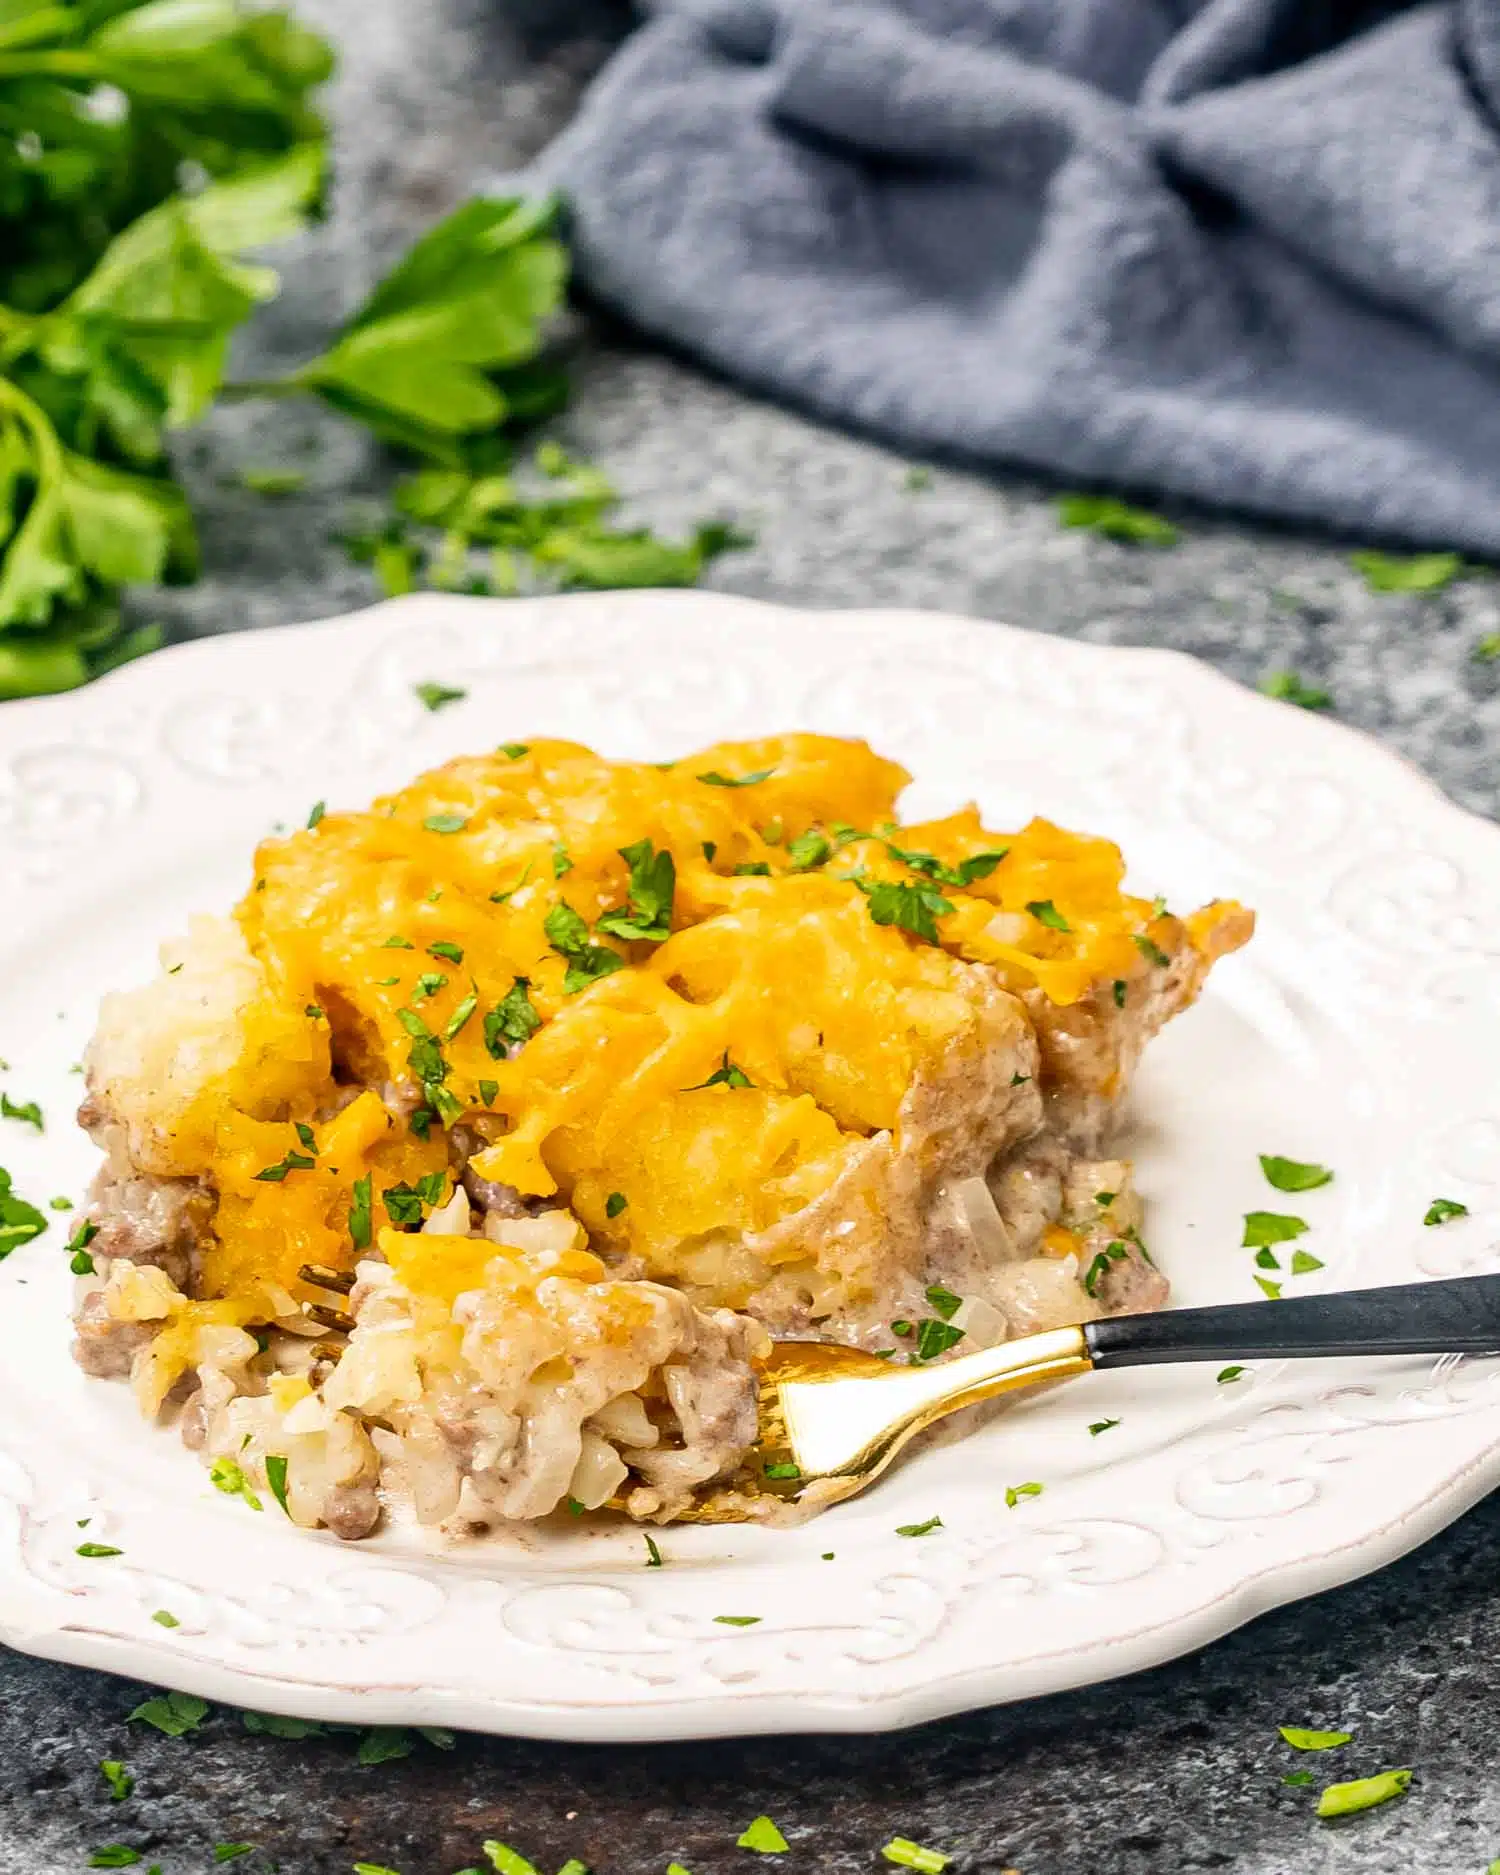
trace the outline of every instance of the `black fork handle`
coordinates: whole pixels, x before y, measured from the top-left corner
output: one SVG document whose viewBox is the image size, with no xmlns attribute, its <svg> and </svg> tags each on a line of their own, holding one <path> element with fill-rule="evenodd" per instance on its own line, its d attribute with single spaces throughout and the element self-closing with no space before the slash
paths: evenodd
<svg viewBox="0 0 1500 1875">
<path fill-rule="evenodd" d="M 1082 1331 L 1095 1369 L 1200 1361 L 1442 1353 L 1482 1353 L 1500 1350 L 1500 1275 L 1483 1275 L 1269 1301 L 1125 1316 L 1087 1323 Z"/>
</svg>

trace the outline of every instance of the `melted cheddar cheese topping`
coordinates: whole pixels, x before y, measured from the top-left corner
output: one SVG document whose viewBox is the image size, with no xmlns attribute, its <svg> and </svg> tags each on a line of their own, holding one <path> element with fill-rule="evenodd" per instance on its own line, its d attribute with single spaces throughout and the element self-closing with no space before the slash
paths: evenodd
<svg viewBox="0 0 1500 1875">
<path fill-rule="evenodd" d="M 693 1279 L 704 1250 L 766 1229 L 823 1193 L 875 1132 L 893 1127 L 912 1079 L 975 1020 L 965 966 L 986 964 L 1011 988 L 1069 1005 L 1104 983 L 1134 983 L 1236 909 L 1214 906 L 1185 923 L 1122 890 L 1123 863 L 1114 845 L 1037 820 L 1015 833 L 988 831 L 972 806 L 945 819 L 898 827 L 894 807 L 909 775 L 862 743 L 802 734 L 716 746 L 668 765 L 609 761 L 574 743 L 547 740 L 453 761 L 359 812 L 326 812 L 314 827 L 263 843 L 237 920 L 264 987 L 240 1008 L 241 1059 L 212 1083 L 174 1132 L 175 1169 L 206 1178 L 220 1195 L 203 1293 L 236 1297 L 268 1283 L 310 1300 L 296 1273 L 308 1261 L 347 1268 L 421 1187 L 429 1210 L 450 1188 L 448 1136 L 460 1126 L 476 1173 L 541 1198 L 561 1193 L 597 1246 L 641 1255 L 651 1269 Z M 404 1251 L 412 1280 L 447 1290 L 436 1248 Z"/>
</svg>

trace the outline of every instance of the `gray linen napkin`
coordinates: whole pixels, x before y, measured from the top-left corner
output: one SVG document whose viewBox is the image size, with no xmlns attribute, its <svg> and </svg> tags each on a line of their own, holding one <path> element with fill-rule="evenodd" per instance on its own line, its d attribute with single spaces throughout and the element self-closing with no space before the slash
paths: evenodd
<svg viewBox="0 0 1500 1875">
<path fill-rule="evenodd" d="M 568 196 L 580 277 L 603 301 L 738 378 L 917 450 L 944 451 L 1349 530 L 1500 555 L 1500 0 L 1406 7 L 1341 0 L 661 0 L 601 76 L 536 173 Z"/>
</svg>

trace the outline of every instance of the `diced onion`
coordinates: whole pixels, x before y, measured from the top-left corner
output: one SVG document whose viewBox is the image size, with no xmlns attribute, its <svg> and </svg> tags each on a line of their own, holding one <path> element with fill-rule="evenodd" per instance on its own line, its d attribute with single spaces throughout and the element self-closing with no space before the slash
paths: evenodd
<svg viewBox="0 0 1500 1875">
<path fill-rule="evenodd" d="M 953 1188 L 953 1196 L 959 1219 L 965 1227 L 979 1252 L 989 1262 L 1009 1261 L 1017 1255 L 1015 1244 L 983 1177 L 973 1176 L 957 1182 Z"/>
</svg>

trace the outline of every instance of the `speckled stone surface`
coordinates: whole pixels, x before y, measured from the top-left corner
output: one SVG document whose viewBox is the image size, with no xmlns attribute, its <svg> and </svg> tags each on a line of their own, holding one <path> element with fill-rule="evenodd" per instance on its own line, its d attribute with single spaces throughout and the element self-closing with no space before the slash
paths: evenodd
<svg viewBox="0 0 1500 1875">
<path fill-rule="evenodd" d="M 792 1844 L 784 1868 L 837 1875 L 882 1869 L 879 1845 L 900 1834 L 953 1853 L 953 1875 L 1169 1875 L 1212 1870 L 1251 1875 L 1481 1875 L 1500 1853 L 1500 1597 L 1500 1504 L 1488 1503 L 1401 1565 L 1315 1602 L 1273 1614 L 1200 1655 L 1136 1679 L 879 1740 L 787 1739 L 615 1751 L 475 1740 L 362 1770 L 347 1738 L 291 1743 L 247 1734 L 232 1711 L 178 1742 L 123 1721 L 142 1689 L 102 1677 L 0 1654 L 0 1875 L 73 1875 L 100 1844 L 125 1843 L 172 1875 L 210 1870 L 216 1842 L 254 1842 L 259 1853 L 227 1865 L 250 1874 L 333 1875 L 362 1860 L 410 1875 L 444 1875 L 480 1864 L 486 1836 L 513 1842 L 547 1872 L 575 1854 L 603 1875 L 659 1875 L 673 1859 L 699 1875 L 751 1868 L 733 1841 L 750 1817 L 768 1811 Z M 640 516 L 671 530 L 716 511 L 751 524 L 760 544 L 717 564 L 714 585 L 798 605 L 925 605 L 1108 642 L 1172 646 L 1248 682 L 1285 665 L 1332 690 L 1338 715 L 1396 746 L 1467 807 L 1500 813 L 1500 667 L 1473 662 L 1474 642 L 1500 627 L 1500 585 L 1476 579 L 1426 599 L 1368 594 L 1337 544 L 1278 538 L 1191 516 L 1176 551 L 1145 554 L 1058 529 L 1050 492 L 1033 482 L 936 469 L 929 490 L 909 490 L 902 460 L 749 399 L 596 320 L 581 322 L 577 401 L 564 435 L 610 470 Z M 611 0 L 307 0 L 302 10 L 344 45 L 335 220 L 284 260 L 288 284 L 242 361 L 254 373 L 306 354 L 408 237 L 465 191 L 471 177 L 514 167 L 564 118 L 578 86 L 627 23 Z M 370 582 L 327 538 L 386 483 L 390 470 L 346 430 L 308 410 L 281 406 L 228 411 L 183 446 L 206 534 L 207 578 L 151 610 L 181 632 L 213 632 L 337 613 L 372 597 Z M 1313 1765 L 1321 1780 L 1410 1765 L 1417 1775 L 1405 1800 L 1338 1825 L 1314 1820 L 1312 1792 L 1281 1783 L 1301 1763 L 1275 1736 L 1279 1723 L 1349 1728 L 1356 1744 Z M 309 468 L 309 493 L 272 505 L 232 485 L 237 470 L 272 462 Z M 123 1758 L 138 1781 L 129 1801 L 111 1803 L 98 1763 Z"/>
</svg>

